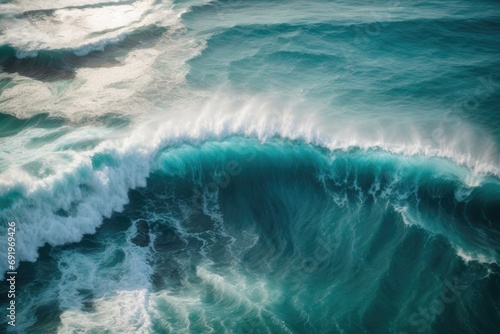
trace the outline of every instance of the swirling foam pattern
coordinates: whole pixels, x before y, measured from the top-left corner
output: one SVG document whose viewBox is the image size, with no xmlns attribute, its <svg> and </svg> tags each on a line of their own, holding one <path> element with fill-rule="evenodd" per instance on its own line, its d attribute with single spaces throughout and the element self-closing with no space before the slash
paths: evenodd
<svg viewBox="0 0 500 334">
<path fill-rule="evenodd" d="M 496 333 L 500 327 L 500 66 L 500 5 L 494 1 L 319 1 L 136 1 L 67 0 L 61 1 L 1 1 L 0 9 L 0 234 L 6 236 L 8 220 L 17 222 L 17 325 L 11 328 L 4 317 L 0 324 L 10 332 L 36 333 Z M 0 290 L 0 309 L 9 303 L 4 284 Z M 0 247 L 6 255 L 7 238 L 0 237 Z M 7 272 L 7 260 L 1 259 L 1 273 Z"/>
</svg>

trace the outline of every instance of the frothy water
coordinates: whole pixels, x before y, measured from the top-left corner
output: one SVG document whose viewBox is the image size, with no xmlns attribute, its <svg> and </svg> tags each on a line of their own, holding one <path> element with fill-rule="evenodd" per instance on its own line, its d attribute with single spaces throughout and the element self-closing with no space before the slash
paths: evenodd
<svg viewBox="0 0 500 334">
<path fill-rule="evenodd" d="M 499 306 L 500 209 L 499 98 L 500 7 L 493 1 L 443 3 L 414 1 L 372 3 L 315 1 L 308 3 L 270 1 L 67 1 L 44 2 L 8 1 L 0 4 L 0 215 L 2 236 L 7 234 L 7 222 L 16 221 L 18 272 L 17 323 L 14 329 L 2 318 L 2 326 L 11 332 L 36 333 L 494 333 L 500 327 Z M 0 305 L 7 306 L 6 288 L 2 285 Z M 7 238 L 0 238 L 0 247 L 7 254 Z M 1 270 L 7 272 L 7 260 L 0 261 Z"/>
</svg>

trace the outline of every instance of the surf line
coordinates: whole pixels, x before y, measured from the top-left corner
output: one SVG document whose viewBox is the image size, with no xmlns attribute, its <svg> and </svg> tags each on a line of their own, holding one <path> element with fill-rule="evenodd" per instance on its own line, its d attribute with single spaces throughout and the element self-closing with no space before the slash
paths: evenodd
<svg viewBox="0 0 500 334">
<path fill-rule="evenodd" d="M 9 271 L 7 272 L 8 278 L 6 279 L 9 285 L 9 289 L 7 295 L 9 302 L 7 309 L 8 312 L 7 317 L 9 318 L 8 325 L 11 326 L 15 326 L 16 320 L 16 303 L 15 299 L 16 287 L 16 278 L 17 272 L 15 271 L 16 267 L 16 241 L 15 237 L 16 231 L 16 222 L 9 222 L 7 236 L 8 234 L 8 251 L 7 255 L 8 263 L 8 267 Z"/>
</svg>

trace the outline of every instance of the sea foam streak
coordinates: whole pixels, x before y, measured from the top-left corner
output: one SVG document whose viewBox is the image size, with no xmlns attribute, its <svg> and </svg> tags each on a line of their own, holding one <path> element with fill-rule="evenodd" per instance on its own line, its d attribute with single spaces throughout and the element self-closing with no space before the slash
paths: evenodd
<svg viewBox="0 0 500 334">
<path fill-rule="evenodd" d="M 34 57 L 38 55 L 37 51 L 48 50 L 72 50 L 79 55 L 84 55 L 94 50 L 102 50 L 107 45 L 117 43 L 127 35 L 140 28 L 155 24 L 169 26 L 178 20 L 168 8 L 169 3 L 158 4 L 153 1 L 147 1 L 121 2 L 105 2 L 106 6 L 89 6 L 73 6 L 69 5 L 65 8 L 28 8 L 22 3 L 19 9 L 15 8 L 21 13 L 4 14 L 1 25 L 3 32 L 0 38 L 0 44 L 9 45 L 17 49 L 18 58 Z M 24 31 L 20 38 L 17 32 Z M 25 16 L 31 18 L 26 21 Z"/>
</svg>

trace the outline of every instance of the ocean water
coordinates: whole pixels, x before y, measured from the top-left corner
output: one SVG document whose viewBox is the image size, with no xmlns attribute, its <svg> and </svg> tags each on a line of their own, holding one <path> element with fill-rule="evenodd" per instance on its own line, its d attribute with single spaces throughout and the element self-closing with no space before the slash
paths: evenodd
<svg viewBox="0 0 500 334">
<path fill-rule="evenodd" d="M 500 2 L 493 0 L 309 1 L 103 0 L 4 0 L 0 2 L 0 236 L 2 283 L 0 287 L 0 310 L 7 309 L 7 222 L 16 222 L 16 327 L 8 325 L 4 310 L 0 319 L 1 333 L 485 333 L 500 334 Z"/>
</svg>

